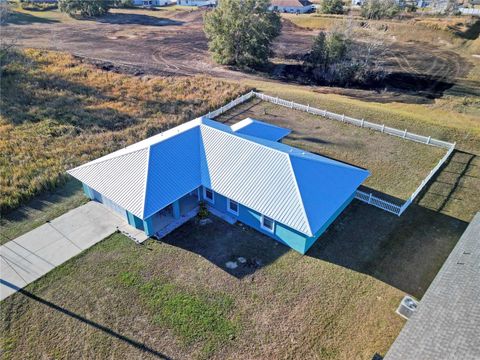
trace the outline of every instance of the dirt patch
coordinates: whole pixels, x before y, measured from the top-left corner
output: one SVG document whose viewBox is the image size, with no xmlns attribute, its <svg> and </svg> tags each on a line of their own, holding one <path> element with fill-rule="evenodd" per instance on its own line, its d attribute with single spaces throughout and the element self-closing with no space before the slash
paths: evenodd
<svg viewBox="0 0 480 360">
<path fill-rule="evenodd" d="M 203 11 L 167 11 L 147 13 L 131 10 L 109 15 L 93 21 L 71 21 L 67 23 L 35 22 L 20 25 L 10 24 L 2 30 L 2 37 L 7 38 L 16 38 L 22 46 L 66 51 L 96 63 L 109 63 L 120 71 L 125 70 L 129 73 L 165 75 L 189 75 L 202 74 L 239 80 L 245 78 L 292 82 L 312 84 L 301 70 L 298 64 L 310 50 L 313 38 L 318 32 L 296 26 L 290 21 L 284 18 L 282 33 L 274 42 L 273 50 L 276 64 L 267 74 L 255 73 L 247 74 L 229 69 L 215 64 L 210 57 L 206 38 L 203 32 Z M 380 90 L 392 96 L 383 96 L 383 101 L 396 101 L 401 97 L 402 102 L 428 102 L 440 96 L 455 83 L 456 79 L 466 74 L 469 70 L 469 64 L 455 53 L 432 44 L 420 43 L 403 43 L 398 41 L 391 45 L 387 67 L 392 74 L 381 83 L 368 85 L 376 91 L 361 98 L 367 100 Z M 357 96 L 358 92 L 352 89 L 351 96 Z"/>
</svg>

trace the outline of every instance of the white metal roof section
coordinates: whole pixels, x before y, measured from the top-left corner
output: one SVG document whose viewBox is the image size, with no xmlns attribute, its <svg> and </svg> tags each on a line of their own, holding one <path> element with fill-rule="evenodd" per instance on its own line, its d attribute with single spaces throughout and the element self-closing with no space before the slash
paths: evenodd
<svg viewBox="0 0 480 360">
<path fill-rule="evenodd" d="M 145 187 L 147 172 L 147 166 L 150 148 L 146 147 L 110 158 L 104 157 L 102 161 L 96 160 L 76 168 L 69 170 L 68 173 L 122 207 L 141 218 L 143 214 Z"/>
<path fill-rule="evenodd" d="M 291 133 L 291 130 L 273 125 L 265 122 L 250 118 L 247 118 L 230 126 L 232 130 L 237 133 L 256 137 L 272 141 L 278 141 Z"/>
<path fill-rule="evenodd" d="M 202 184 L 225 196 L 288 226 L 308 235 L 313 235 L 306 217 L 291 168 L 288 154 L 262 145 L 248 139 L 213 128 L 209 126 L 201 125 L 201 134 L 203 146 L 201 150 L 202 168 Z"/>
</svg>

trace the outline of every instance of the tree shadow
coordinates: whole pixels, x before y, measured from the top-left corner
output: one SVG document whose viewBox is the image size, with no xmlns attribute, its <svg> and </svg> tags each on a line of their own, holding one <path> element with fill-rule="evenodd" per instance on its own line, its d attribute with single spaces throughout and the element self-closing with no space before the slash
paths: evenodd
<svg viewBox="0 0 480 360">
<path fill-rule="evenodd" d="M 292 249 L 245 225 L 238 223 L 232 225 L 212 215 L 210 218 L 212 222 L 208 224 L 201 226 L 197 220 L 193 219 L 159 241 L 185 250 L 203 257 L 219 268 L 238 279 L 252 275 L 259 269 L 272 263 Z M 231 269 L 226 265 L 230 262 L 235 263 L 236 267 Z"/>
<path fill-rule="evenodd" d="M 103 332 L 107 334 L 136 348 L 141 351 L 158 358 L 168 360 L 171 358 L 164 354 L 150 347 L 145 344 L 114 331 L 110 328 L 80 315 L 40 297 L 5 280 L 0 279 L 0 283 L 17 291 L 17 292 L 30 299 L 46 306 L 65 315 Z"/>
<path fill-rule="evenodd" d="M 50 19 L 42 17 L 35 16 L 27 13 L 13 11 L 7 18 L 5 22 L 2 26 L 15 25 L 19 25 L 42 24 L 49 24 L 58 23 L 58 20 Z"/>
<path fill-rule="evenodd" d="M 180 26 L 184 24 L 184 22 L 167 18 L 163 18 L 141 14 L 110 13 L 106 15 L 101 17 L 95 18 L 95 21 L 102 23 L 120 25 L 134 25 L 157 26 Z"/>
</svg>

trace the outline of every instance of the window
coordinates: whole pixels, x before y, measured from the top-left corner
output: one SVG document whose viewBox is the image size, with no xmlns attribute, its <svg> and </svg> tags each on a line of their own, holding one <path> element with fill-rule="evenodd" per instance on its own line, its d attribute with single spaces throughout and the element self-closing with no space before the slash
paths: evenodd
<svg viewBox="0 0 480 360">
<path fill-rule="evenodd" d="M 266 216 L 262 215 L 261 218 L 261 228 L 272 233 L 274 232 L 274 227 L 275 223 L 274 220 Z"/>
<path fill-rule="evenodd" d="M 204 187 L 204 199 L 209 202 L 213 204 L 214 202 L 214 194 L 213 190 L 209 189 Z"/>
<path fill-rule="evenodd" d="M 231 213 L 237 215 L 239 214 L 239 204 L 236 202 L 230 199 L 227 199 L 227 210 Z"/>
</svg>

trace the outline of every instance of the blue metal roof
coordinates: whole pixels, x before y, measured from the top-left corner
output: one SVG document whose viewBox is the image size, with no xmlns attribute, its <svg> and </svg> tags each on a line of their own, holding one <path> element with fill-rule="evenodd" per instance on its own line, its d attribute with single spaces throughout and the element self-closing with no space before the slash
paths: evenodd
<svg viewBox="0 0 480 360">
<path fill-rule="evenodd" d="M 239 134 L 247 135 L 272 141 L 278 141 L 290 134 L 291 130 L 270 124 L 251 118 L 247 118 L 243 120 L 238 122 L 231 126 L 231 129 L 235 132 Z"/>
<path fill-rule="evenodd" d="M 199 118 L 189 122 L 69 171 L 70 174 L 140 218 L 145 219 L 179 198 L 200 186 L 205 186 L 308 236 L 313 236 L 369 175 L 368 171 L 273 141 L 240 133 L 223 124 L 204 118 Z"/>
</svg>

